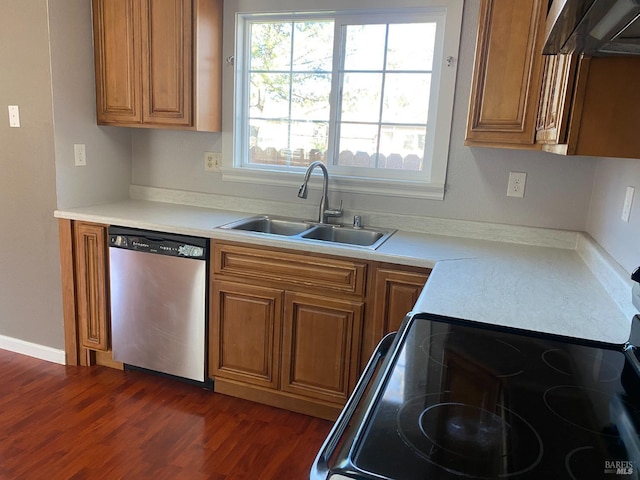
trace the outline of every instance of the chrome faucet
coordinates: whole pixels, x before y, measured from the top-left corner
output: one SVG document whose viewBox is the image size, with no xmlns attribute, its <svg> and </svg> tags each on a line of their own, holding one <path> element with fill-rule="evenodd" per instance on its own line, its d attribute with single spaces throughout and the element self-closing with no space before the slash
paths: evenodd
<svg viewBox="0 0 640 480">
<path fill-rule="evenodd" d="M 308 192 L 308 181 L 313 170 L 317 167 L 321 169 L 323 176 L 323 189 L 319 209 L 318 218 L 318 222 L 323 223 L 328 223 L 328 217 L 338 217 L 342 216 L 342 201 L 339 209 L 330 209 L 328 203 L 328 172 L 326 166 L 320 161 L 313 161 L 308 167 L 305 173 L 303 184 L 300 186 L 297 196 L 306 200 Z"/>
</svg>

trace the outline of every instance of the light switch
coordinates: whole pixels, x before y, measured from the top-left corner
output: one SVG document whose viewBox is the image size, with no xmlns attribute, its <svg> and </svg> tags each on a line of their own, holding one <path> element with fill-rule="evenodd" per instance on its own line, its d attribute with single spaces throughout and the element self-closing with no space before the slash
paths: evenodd
<svg viewBox="0 0 640 480">
<path fill-rule="evenodd" d="M 10 105 L 8 106 L 9 116 L 9 127 L 20 128 L 19 108 L 17 105 Z"/>
</svg>

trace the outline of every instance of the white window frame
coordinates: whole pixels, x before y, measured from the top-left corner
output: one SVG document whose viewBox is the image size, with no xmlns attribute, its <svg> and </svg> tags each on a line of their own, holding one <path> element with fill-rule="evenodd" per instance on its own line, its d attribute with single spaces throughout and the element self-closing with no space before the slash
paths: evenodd
<svg viewBox="0 0 640 480">
<path fill-rule="evenodd" d="M 442 16 L 437 29 L 437 36 L 441 36 L 442 48 L 435 52 L 432 91 L 437 87 L 438 95 L 431 99 L 429 117 L 430 127 L 429 134 L 433 137 L 434 145 L 432 158 L 425 158 L 422 176 L 416 171 L 411 179 L 399 178 L 390 170 L 383 172 L 390 174 L 384 177 L 376 176 L 366 177 L 351 175 L 347 168 L 328 165 L 333 191 L 443 200 L 444 195 L 451 129 L 458 53 L 461 30 L 463 0 L 399 0 L 393 9 L 383 8 L 386 2 L 382 0 L 332 0 L 321 3 L 331 10 L 312 8 L 312 4 L 321 2 L 311 0 L 225 0 L 225 9 L 232 7 L 237 34 L 233 35 L 235 45 L 233 113 L 232 132 L 227 144 L 223 133 L 223 148 L 230 143 L 232 161 L 225 161 L 222 171 L 223 180 L 279 186 L 298 186 L 305 167 L 290 167 L 285 171 L 258 165 L 242 165 L 242 155 L 249 152 L 244 144 L 246 138 L 247 118 L 240 109 L 247 94 L 245 76 L 247 70 L 243 53 L 248 40 L 244 22 L 262 13 L 279 13 L 282 18 L 326 18 L 337 13 L 341 14 L 336 21 L 336 33 L 344 21 L 353 20 L 355 15 L 368 18 L 383 15 L 384 23 L 391 22 L 407 14 L 423 15 Z M 334 53 L 334 74 L 339 60 Z M 436 67 L 440 67 L 440 75 L 435 75 Z M 231 37 L 228 31 L 224 38 Z"/>
</svg>

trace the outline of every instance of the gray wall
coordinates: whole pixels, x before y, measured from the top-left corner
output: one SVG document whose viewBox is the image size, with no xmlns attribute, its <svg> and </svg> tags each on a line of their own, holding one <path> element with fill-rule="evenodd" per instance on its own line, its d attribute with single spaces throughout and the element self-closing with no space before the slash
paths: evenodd
<svg viewBox="0 0 640 480">
<path fill-rule="evenodd" d="M 52 102 L 46 0 L 28 0 L 24 1 L 2 0 L 0 4 L 0 225 L 0 335 L 11 337 L 56 348 L 63 348 L 60 271 L 59 266 L 57 225 L 53 215 L 56 203 Z M 19 105 L 22 128 L 9 128 L 7 105 Z"/>
<path fill-rule="evenodd" d="M 92 39 L 91 1 L 87 0 L 49 0 L 51 63 L 53 82 L 54 126 L 57 181 L 57 203 L 60 209 L 115 201 L 127 198 L 131 175 L 131 130 L 126 128 L 98 127 L 96 123 L 94 70 Z M 86 167 L 74 167 L 74 144 L 85 144 L 87 163 Z"/>
<path fill-rule="evenodd" d="M 596 241 L 629 273 L 640 265 L 640 160 L 634 159 L 600 159 L 597 166 L 587 230 Z M 621 217 L 627 186 L 633 186 L 635 190 L 635 196 L 632 206 L 629 223 L 622 221 Z"/>
<path fill-rule="evenodd" d="M 96 126 L 90 0 L 0 0 L 0 221 L 3 227 L 0 231 L 0 335 L 60 349 L 64 348 L 57 222 L 53 215 L 55 209 L 106 202 L 127 198 L 131 175 L 131 130 Z M 82 168 L 73 166 L 73 143 L 85 143 L 88 165 Z M 22 128 L 9 128 L 7 105 L 19 104 Z"/>
<path fill-rule="evenodd" d="M 467 0 L 465 6 L 447 181 L 447 188 L 444 201 L 406 199 L 356 194 L 339 194 L 346 208 L 353 211 L 362 210 L 397 213 L 576 230 L 585 230 L 596 160 L 591 158 L 562 157 L 544 153 L 497 149 L 469 148 L 463 145 L 465 134 L 476 38 L 479 1 Z M 250 184 L 223 182 L 218 174 L 203 172 L 203 151 L 221 151 L 220 134 L 149 131 L 138 130 L 133 133 L 133 183 L 143 185 L 236 196 L 266 199 L 296 201 L 297 187 L 260 187 Z M 506 197 L 509 171 L 527 172 L 526 194 L 524 199 Z M 230 88 L 224 94 L 227 121 L 231 115 L 230 102 L 233 93 Z M 226 33 L 223 58 L 233 53 L 233 47 Z M 225 66 L 225 85 L 232 85 L 232 68 Z"/>
</svg>

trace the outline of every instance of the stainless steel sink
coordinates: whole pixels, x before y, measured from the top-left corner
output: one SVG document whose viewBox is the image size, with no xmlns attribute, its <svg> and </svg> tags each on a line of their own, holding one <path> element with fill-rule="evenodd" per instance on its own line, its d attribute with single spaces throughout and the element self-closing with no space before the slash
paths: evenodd
<svg viewBox="0 0 640 480">
<path fill-rule="evenodd" d="M 314 225 L 310 222 L 263 215 L 245 219 L 223 226 L 224 229 L 242 230 L 276 235 L 291 236 L 299 234 L 308 230 Z"/>
<path fill-rule="evenodd" d="M 350 226 L 318 223 L 318 222 L 266 215 L 259 215 L 234 222 L 220 227 L 224 229 L 242 231 L 255 234 L 282 236 L 302 241 L 332 243 L 365 248 L 373 250 L 377 248 L 393 234 L 396 230 L 387 230 L 369 227 L 362 227 L 358 228 Z"/>
<path fill-rule="evenodd" d="M 302 234 L 302 238 L 338 243 L 371 247 L 375 245 L 379 242 L 382 243 L 382 239 L 389 235 L 388 231 L 369 228 L 358 228 L 336 225 L 318 225 Z"/>
</svg>

